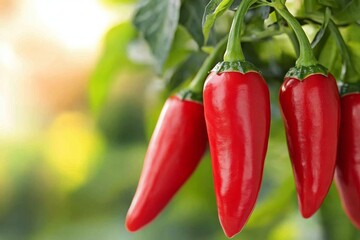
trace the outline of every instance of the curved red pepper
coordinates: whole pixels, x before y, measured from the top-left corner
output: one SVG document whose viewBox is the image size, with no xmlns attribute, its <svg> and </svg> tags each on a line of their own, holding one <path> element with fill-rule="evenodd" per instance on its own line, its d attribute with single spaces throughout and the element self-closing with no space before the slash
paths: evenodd
<svg viewBox="0 0 360 240">
<path fill-rule="evenodd" d="M 340 121 L 340 99 L 335 79 L 330 73 L 326 76 L 319 73 L 314 73 L 301 80 L 294 77 L 286 77 L 280 91 L 280 102 L 286 133 L 289 152 L 294 172 L 300 210 L 303 216 L 307 218 L 313 215 L 320 206 L 326 196 L 333 179 L 336 159 L 338 136 Z"/>
<path fill-rule="evenodd" d="M 228 237 L 232 237 L 242 229 L 250 215 L 256 202 L 261 183 L 264 163 L 267 147 L 270 123 L 270 108 L 269 91 L 265 81 L 259 73 L 254 71 L 244 73 L 232 71 L 219 73 L 213 72 L 207 78 L 204 89 L 204 108 L 211 153 L 216 196 L 218 211 L 220 222 L 225 233 Z"/>
<path fill-rule="evenodd" d="M 193 101 L 180 99 L 178 96 L 173 96 L 166 101 L 151 139 L 149 145 L 144 162 L 144 164 L 139 183 L 134 197 L 126 218 L 126 226 L 129 231 L 136 231 L 148 223 L 156 217 L 191 175 L 197 166 L 203 155 L 207 146 L 207 135 L 204 117 L 203 104 Z"/>
<path fill-rule="evenodd" d="M 339 140 L 337 165 L 336 170 L 336 181 L 342 202 L 343 208 L 350 219 L 355 226 L 360 229 L 360 93 L 345 94 L 341 99 L 341 123 Z"/>
</svg>

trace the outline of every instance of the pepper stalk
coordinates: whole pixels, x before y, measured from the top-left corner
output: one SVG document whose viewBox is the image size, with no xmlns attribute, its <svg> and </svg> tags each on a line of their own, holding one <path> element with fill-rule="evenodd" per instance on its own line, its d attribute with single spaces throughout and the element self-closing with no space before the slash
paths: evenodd
<svg viewBox="0 0 360 240">
<path fill-rule="evenodd" d="M 238 9 L 235 14 L 230 30 L 228 42 L 225 54 L 224 55 L 224 61 L 229 62 L 242 61 L 246 60 L 245 59 L 241 46 L 240 42 L 241 38 L 241 31 L 246 13 L 252 4 L 253 4 L 258 0 L 242 0 L 240 4 Z"/>
<path fill-rule="evenodd" d="M 294 31 L 299 42 L 300 48 L 298 60 L 296 62 L 296 67 L 304 66 L 305 67 L 316 65 L 318 62 L 315 57 L 312 50 L 311 45 L 305 33 L 300 24 L 296 19 L 289 11 L 281 0 L 273 0 L 269 5 L 275 8 L 278 13 L 285 19 Z"/>
</svg>

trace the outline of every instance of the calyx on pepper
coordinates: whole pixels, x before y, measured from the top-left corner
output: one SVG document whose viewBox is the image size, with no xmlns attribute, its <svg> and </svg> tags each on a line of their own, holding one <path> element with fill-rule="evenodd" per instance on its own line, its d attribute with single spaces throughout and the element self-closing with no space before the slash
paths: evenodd
<svg viewBox="0 0 360 240">
<path fill-rule="evenodd" d="M 327 68 L 326 68 L 320 64 L 315 64 L 317 65 L 305 66 L 296 66 L 292 68 L 286 73 L 285 78 L 295 78 L 299 80 L 303 80 L 308 77 L 312 75 L 319 74 L 324 76 L 327 77 L 329 72 Z"/>
<path fill-rule="evenodd" d="M 343 96 L 347 94 L 356 93 L 360 93 L 360 82 L 356 82 L 354 83 L 343 83 L 340 88 L 340 95 Z"/>
<path fill-rule="evenodd" d="M 217 73 L 226 72 L 239 72 L 244 74 L 248 72 L 260 72 L 252 63 L 245 61 L 230 61 L 232 62 L 222 61 L 224 62 L 219 62 L 212 70 L 212 71 Z"/>
<path fill-rule="evenodd" d="M 202 93 L 194 92 L 193 90 L 186 88 L 187 89 L 180 90 L 176 95 L 182 100 L 194 101 L 195 102 L 202 103 L 203 101 L 203 97 Z"/>
</svg>

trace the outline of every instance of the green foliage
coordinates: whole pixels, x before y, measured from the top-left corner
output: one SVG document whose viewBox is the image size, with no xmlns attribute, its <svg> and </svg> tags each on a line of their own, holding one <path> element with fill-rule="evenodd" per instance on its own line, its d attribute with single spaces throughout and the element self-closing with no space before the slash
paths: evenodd
<svg viewBox="0 0 360 240">
<path fill-rule="evenodd" d="M 130 22 L 125 22 L 116 26 L 109 30 L 105 37 L 104 41 L 104 45 L 102 54 L 94 71 L 91 77 L 89 87 L 89 100 L 91 108 L 94 113 L 98 113 L 103 104 L 105 100 L 112 82 L 115 80 L 116 76 L 119 71 L 131 68 L 133 64 L 128 60 L 127 53 L 127 47 L 130 42 L 136 35 L 135 29 Z"/>
<path fill-rule="evenodd" d="M 198 46 L 197 45 L 194 41 L 187 29 L 182 26 L 183 25 L 178 25 L 178 26 L 175 33 L 171 48 L 169 52 L 169 55 L 164 65 L 164 71 L 171 70 L 175 68 L 180 64 L 188 57 L 191 52 L 194 52 L 198 50 Z"/>
<path fill-rule="evenodd" d="M 346 30 L 346 42 L 348 47 L 349 47 L 351 56 L 355 66 L 354 66 L 357 72 L 360 73 L 360 64 L 356 64 L 360 62 L 360 50 L 359 52 L 360 46 L 360 26 L 357 24 L 351 24 Z M 360 80 L 358 76 L 358 81 Z"/>
<path fill-rule="evenodd" d="M 329 37 L 325 43 L 324 47 L 321 52 L 318 58 L 320 63 L 322 64 L 329 69 L 338 78 L 340 77 L 342 65 L 341 60 L 341 56 L 339 53 L 339 49 L 334 38 L 330 37 Z"/>
<path fill-rule="evenodd" d="M 218 43 L 219 39 L 228 33 L 234 10 L 239 6 L 241 0 L 140 0 L 134 14 L 133 21 L 134 27 L 126 22 L 109 31 L 105 39 L 104 50 L 90 83 L 90 101 L 93 109 L 103 111 L 99 123 L 101 131 L 109 142 L 121 144 L 130 143 L 129 147 L 151 135 L 164 102 L 169 95 L 183 87 L 193 78 L 211 49 Z M 291 167 L 287 153 L 283 126 L 280 120 L 280 112 L 278 108 L 278 90 L 285 74 L 295 63 L 299 47 L 294 33 L 283 19 L 268 6 L 259 2 L 247 13 L 242 31 L 242 45 L 245 57 L 261 70 L 271 90 L 272 112 L 272 126 L 262 188 L 259 201 L 247 225 L 239 237 L 245 239 L 310 239 L 306 237 L 314 233 L 314 239 L 348 240 L 359 238 L 359 234 L 349 222 L 342 209 L 335 189 L 332 189 L 319 214 L 310 221 L 302 220 L 298 213 Z M 130 236 L 125 234 L 126 239 L 225 239 L 218 222 L 213 189 L 210 160 L 208 154 L 199 166 L 198 170 L 165 211 L 152 223 L 152 227 Z M 342 35 L 357 71 L 360 72 L 360 0 L 303 0 L 301 1 L 288 1 L 288 7 L 301 24 L 312 43 L 315 56 L 319 62 L 328 68 L 336 78 L 340 80 L 343 63 L 343 54 L 328 27 L 330 19 L 334 20 Z M 114 101 L 109 105 L 102 104 L 110 93 L 119 72 L 140 78 L 139 71 L 143 71 L 144 66 L 130 61 L 124 48 L 134 40 L 140 40 L 146 42 L 155 61 L 143 76 L 147 89 Z M 116 191 L 122 191 L 121 200 L 123 205 L 129 204 L 141 169 L 142 156 L 118 155 L 114 158 L 125 159 L 126 163 L 120 163 L 112 160 L 113 167 L 127 169 L 129 164 L 129 171 L 119 173 L 125 176 L 123 182 L 119 182 L 105 191 L 106 203 L 115 201 Z M 103 186 L 116 179 L 115 173 L 106 177 L 105 168 L 98 172 L 94 182 L 99 181 Z M 90 185 L 81 193 L 86 199 L 86 191 L 100 191 L 102 187 Z M 121 0 L 103 0 L 120 4 Z M 129 173 L 134 170 L 136 177 Z M 156 73 L 159 79 L 152 78 Z M 307 234 L 303 229 L 310 229 Z"/>
<path fill-rule="evenodd" d="M 328 28 L 328 24 L 330 20 L 331 14 L 329 8 L 327 8 L 325 13 L 324 20 L 319 31 L 317 33 L 312 43 L 312 48 L 316 48 L 315 47 L 321 40 L 324 36 Z M 323 49 L 323 46 L 322 47 Z"/>
<path fill-rule="evenodd" d="M 180 24 L 182 24 L 192 35 L 194 39 L 200 47 L 202 45 L 204 41 L 204 37 L 202 33 L 202 16 L 201 14 L 204 10 L 204 6 L 207 4 L 208 0 L 184 0 L 182 3 L 180 13 Z"/>
<path fill-rule="evenodd" d="M 206 43 L 209 37 L 210 31 L 214 24 L 216 19 L 222 15 L 232 4 L 234 0 L 211 0 L 205 8 L 205 12 L 204 13 L 202 22 L 203 28 L 203 34 L 205 39 L 205 43 Z"/>
<path fill-rule="evenodd" d="M 174 89 L 196 73 L 196 68 L 190 68 L 187 74 L 181 74 L 187 66 L 192 66 L 193 59 L 192 55 L 196 56 L 199 49 L 207 49 L 203 44 L 207 42 L 209 35 L 213 36 L 209 42 L 210 46 L 217 43 L 217 39 L 229 30 L 229 25 L 216 25 L 217 20 L 226 21 L 231 19 L 231 14 L 226 14 L 232 10 L 236 9 L 241 1 L 217 0 L 200 0 L 192 1 L 188 0 L 178 1 L 140 0 L 136 9 L 133 20 L 136 29 L 148 44 L 155 60 L 154 70 L 169 84 L 168 89 Z M 331 69 L 336 77 L 340 77 L 340 60 L 336 44 L 332 43 L 327 32 L 327 22 L 331 16 L 338 24 L 346 24 L 353 23 L 359 20 L 359 0 L 348 1 L 342 0 L 319 0 L 315 1 L 303 0 L 300 8 L 296 9 L 299 16 L 299 21 L 304 25 L 310 24 L 312 31 L 318 31 L 313 40 L 314 51 L 320 62 Z M 285 23 L 279 16 L 269 25 L 264 24 L 264 19 L 268 20 L 270 14 L 273 10 L 268 6 L 264 6 L 260 3 L 250 10 L 246 19 L 246 25 L 243 31 L 243 40 L 254 42 L 255 47 L 265 40 L 281 34 L 287 34 L 293 42 L 294 47 L 298 52 L 298 46 L 293 32 L 288 27 L 284 27 Z M 94 109 L 101 107 L 106 92 L 112 81 L 112 77 L 122 64 L 110 64 L 111 61 L 115 62 L 121 59 L 126 59 L 126 54 L 121 56 L 114 51 L 104 52 L 103 58 L 99 64 L 93 78 L 97 79 L 90 89 L 90 97 Z M 120 38 L 127 38 L 122 41 L 127 43 L 134 38 L 133 30 L 118 30 L 118 43 L 122 42 Z M 262 65 L 262 61 L 251 56 L 258 54 L 256 50 L 246 58 L 251 58 L 254 64 Z M 281 51 L 280 58 L 273 58 L 272 61 L 279 61 L 288 52 Z M 333 49 L 331 57 L 327 58 L 327 47 Z M 265 66 L 264 72 L 273 71 L 271 67 Z M 114 49 L 109 41 L 105 46 L 109 49 Z M 324 14 L 326 7 L 329 11 L 324 20 Z M 119 49 L 123 44 L 118 44 Z M 101 89 L 95 91 L 91 89 Z"/>
<path fill-rule="evenodd" d="M 173 91 L 181 85 L 181 83 L 185 82 L 186 80 L 191 79 L 200 67 L 205 59 L 206 58 L 206 54 L 202 52 L 195 52 L 192 54 L 177 68 L 176 69 L 172 75 L 168 80 L 166 83 L 166 86 L 169 92 Z"/>
<path fill-rule="evenodd" d="M 168 239 L 225 240 L 217 215 L 210 156 L 208 152 L 194 174 L 162 213 L 147 227 L 136 233 L 128 233 L 124 226 L 125 217 L 139 179 L 148 140 L 153 130 L 165 100 L 172 93 L 183 87 L 194 77 L 204 60 L 221 38 L 228 33 L 233 15 L 242 0 L 100 0 L 122 15 L 125 8 L 117 8 L 124 5 L 127 10 L 138 3 L 134 10 L 132 22 L 127 21 L 116 24 L 104 35 L 102 51 L 88 84 L 88 106 L 80 104 L 69 110 L 61 108 L 61 113 L 52 112 L 46 117 L 39 116 L 41 123 L 34 127 L 35 136 L 17 136 L 7 142 L 0 138 L 0 240 L 46 240 L 66 239 L 73 240 L 112 239 L 138 240 Z M 288 155 L 284 130 L 278 105 L 278 92 L 285 73 L 295 64 L 298 46 L 294 33 L 280 17 L 268 6 L 263 6 L 260 2 L 247 13 L 242 34 L 242 45 L 245 57 L 261 70 L 270 88 L 272 112 L 271 131 L 261 190 L 256 208 L 243 231 L 239 234 L 238 239 L 267 240 L 296 240 L 301 239 L 324 240 L 360 240 L 360 232 L 353 226 L 344 212 L 336 188 L 332 187 L 318 214 L 309 220 L 302 219 L 298 211 L 292 170 Z M 331 71 L 338 80 L 342 80 L 343 53 L 328 27 L 329 19 L 333 19 L 344 39 L 356 71 L 360 74 L 360 0 L 287 0 L 288 7 L 299 21 L 312 42 L 316 58 Z M 144 59 L 133 57 L 132 51 Z M 23 121 L 29 122 L 36 121 L 30 118 Z M 329 15 L 325 15 L 325 9 L 329 9 Z M 360 80 L 357 74 L 354 79 Z"/>
<path fill-rule="evenodd" d="M 343 24 L 347 24 L 359 21 L 360 17 L 359 18 L 360 6 L 360 1 L 358 0 L 346 1 L 344 0 L 339 2 L 342 4 L 338 4 L 341 6 L 337 9 L 336 8 L 332 11 L 334 12 L 334 17 L 337 22 Z"/>
<path fill-rule="evenodd" d="M 360 7 L 360 0 L 350 0 L 352 1 L 344 0 L 319 0 L 315 1 L 311 0 L 303 0 L 303 5 L 305 10 L 305 14 L 313 17 L 317 19 L 321 19 L 326 7 L 330 8 L 333 15 L 335 21 L 340 24 L 349 24 L 357 21 L 360 19 L 359 15 Z"/>
<path fill-rule="evenodd" d="M 144 37 L 148 43 L 155 57 L 157 63 L 156 68 L 158 72 L 161 72 L 164 64 L 168 57 L 178 24 L 180 12 L 180 0 L 141 0 L 135 13 L 134 19 L 133 20 L 134 24 L 138 30 Z"/>
</svg>

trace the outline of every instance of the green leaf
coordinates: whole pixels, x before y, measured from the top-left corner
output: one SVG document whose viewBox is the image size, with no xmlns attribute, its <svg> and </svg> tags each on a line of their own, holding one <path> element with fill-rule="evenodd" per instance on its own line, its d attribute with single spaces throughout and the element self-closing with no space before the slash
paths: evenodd
<svg viewBox="0 0 360 240">
<path fill-rule="evenodd" d="M 191 34 L 195 40 L 198 44 L 200 47 L 204 42 L 204 37 L 202 33 L 202 14 L 199 14 L 204 11 L 204 7 L 208 2 L 208 0 L 186 0 L 182 2 L 180 13 L 180 22 Z"/>
<path fill-rule="evenodd" d="M 320 41 L 324 35 L 328 25 L 330 19 L 331 13 L 329 8 L 327 8 L 324 16 L 324 20 L 320 29 L 316 34 L 316 35 L 314 39 L 311 44 L 312 48 L 314 48 Z"/>
<path fill-rule="evenodd" d="M 270 28 L 265 28 L 264 19 L 268 18 L 269 16 L 269 10 L 271 10 L 267 7 L 257 7 L 259 8 L 251 9 L 249 10 L 246 15 L 245 27 L 242 31 L 243 35 L 247 35 L 249 36 L 258 34 L 263 32 L 266 30 L 270 30 Z"/>
<path fill-rule="evenodd" d="M 360 20 L 360 0 L 353 0 L 349 2 L 348 3 L 343 9 L 339 10 L 333 12 L 333 16 L 336 22 L 339 23 L 343 24 L 348 23 L 352 23 L 356 22 Z"/>
<path fill-rule="evenodd" d="M 306 13 L 312 13 L 318 11 L 322 8 L 324 7 L 317 1 L 311 0 L 303 0 L 303 6 Z"/>
<path fill-rule="evenodd" d="M 164 64 L 168 56 L 175 34 L 178 25 L 180 8 L 180 0 L 141 0 L 135 13 L 133 21 L 138 31 L 142 33 L 145 39 L 148 43 L 153 54 L 156 60 L 156 71 L 161 72 Z"/>
<path fill-rule="evenodd" d="M 265 20 L 269 18 L 270 14 L 270 13 L 274 11 L 274 9 L 272 9 L 268 6 L 264 6 L 259 9 L 259 10 L 261 13 L 262 19 Z"/>
<path fill-rule="evenodd" d="M 238 7 L 240 4 L 242 0 L 234 0 L 232 4 L 229 9 L 235 11 Z"/>
<path fill-rule="evenodd" d="M 327 6 L 331 9 L 333 14 L 333 18 L 337 24 L 349 24 L 354 23 L 360 20 L 360 0 L 316 0 L 318 1 L 310 0 L 303 0 L 303 4 L 297 12 L 299 16 L 299 12 L 303 12 L 304 17 L 310 18 L 317 21 L 322 22 L 325 9 Z"/>
<path fill-rule="evenodd" d="M 136 33 L 135 29 L 130 22 L 125 22 L 116 26 L 109 30 L 105 37 L 104 42 L 104 49 L 102 54 L 90 79 L 89 88 L 89 99 L 91 108 L 94 113 L 98 113 L 105 100 L 109 87 L 115 78 L 116 75 L 121 69 L 132 66 L 132 64 L 129 60 L 127 56 L 126 49 L 129 42 L 135 37 Z"/>
<path fill-rule="evenodd" d="M 172 91 L 181 85 L 182 83 L 191 78 L 194 77 L 197 72 L 206 58 L 206 54 L 202 52 L 199 51 L 194 53 L 189 56 L 187 60 L 182 63 L 176 70 L 167 82 L 166 86 L 169 91 Z"/>
<path fill-rule="evenodd" d="M 211 29 L 214 24 L 216 19 L 220 16 L 232 5 L 233 1 L 234 0 L 211 0 L 208 4 L 205 9 L 204 16 L 203 14 L 202 26 L 205 44 L 206 44 L 207 40 L 208 40 Z"/>
<path fill-rule="evenodd" d="M 187 30 L 187 29 L 180 25 L 179 24 L 175 33 L 174 39 L 166 61 L 163 68 L 164 70 L 165 75 L 170 71 L 171 71 L 184 61 L 191 53 L 196 51 L 198 50 L 198 46 L 190 34 Z"/>
<path fill-rule="evenodd" d="M 260 11 L 260 16 L 261 14 L 263 20 L 267 19 L 268 18 L 270 13 L 276 10 L 273 9 L 275 8 L 270 8 L 270 6 L 263 6 L 261 2 L 260 3 L 256 3 L 250 8 L 249 12 L 254 12 L 259 13 Z M 234 0 L 232 4 L 229 9 L 235 11 L 236 11 L 239 6 L 241 2 L 241 0 Z"/>
<path fill-rule="evenodd" d="M 360 72 L 360 64 L 358 64 L 360 61 L 360 26 L 356 24 L 352 24 L 346 29 L 345 34 L 345 40 L 347 44 L 350 51 L 351 57 L 351 58 L 355 64 L 354 64 L 357 71 L 358 72 Z"/>
<path fill-rule="evenodd" d="M 319 59 L 321 52 L 324 50 L 325 46 L 329 39 L 330 35 L 330 30 L 327 28 L 325 28 L 323 33 L 322 34 L 321 38 L 317 40 L 315 40 L 317 38 L 317 34 L 316 36 L 314 40 L 314 41 L 317 41 L 316 44 L 312 43 L 313 51 L 316 58 Z"/>
<path fill-rule="evenodd" d="M 336 0 L 318 0 L 318 3 L 325 6 L 333 8 L 339 8 L 340 6 L 339 2 Z"/>
<path fill-rule="evenodd" d="M 336 79 L 340 78 L 342 66 L 341 55 L 335 40 L 333 37 L 328 37 L 327 41 L 324 44 L 323 48 L 322 48 L 318 59 L 320 64 L 321 64 L 327 68 L 328 68 L 330 72 L 334 75 Z"/>
</svg>

